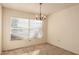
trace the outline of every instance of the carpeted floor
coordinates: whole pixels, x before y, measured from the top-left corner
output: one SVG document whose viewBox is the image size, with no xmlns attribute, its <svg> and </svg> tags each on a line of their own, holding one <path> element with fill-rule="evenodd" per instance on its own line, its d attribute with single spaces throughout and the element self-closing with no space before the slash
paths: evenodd
<svg viewBox="0 0 79 59">
<path fill-rule="evenodd" d="M 76 55 L 74 53 L 67 51 L 55 46 L 51 45 L 47 43 L 43 44 L 41 44 L 33 46 L 22 48 L 8 51 L 3 51 L 2 55 Z"/>
</svg>

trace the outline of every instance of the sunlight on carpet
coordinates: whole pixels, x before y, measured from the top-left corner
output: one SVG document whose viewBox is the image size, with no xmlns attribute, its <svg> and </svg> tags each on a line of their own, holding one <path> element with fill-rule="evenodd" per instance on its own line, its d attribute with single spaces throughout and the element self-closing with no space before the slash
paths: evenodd
<svg viewBox="0 0 79 59">
<path fill-rule="evenodd" d="M 41 50 L 37 50 L 33 51 L 30 51 L 32 52 L 21 54 L 24 55 L 39 55 L 40 51 Z"/>
</svg>

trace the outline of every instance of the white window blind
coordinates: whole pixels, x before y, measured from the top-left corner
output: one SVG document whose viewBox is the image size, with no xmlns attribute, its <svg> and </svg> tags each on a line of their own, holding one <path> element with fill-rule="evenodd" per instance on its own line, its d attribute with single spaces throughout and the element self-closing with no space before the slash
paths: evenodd
<svg viewBox="0 0 79 59">
<path fill-rule="evenodd" d="M 42 29 L 43 25 L 41 20 L 29 19 L 19 18 L 15 17 L 11 17 L 11 39 L 13 40 L 17 40 L 25 38 L 26 39 L 37 39 L 42 38 L 43 34 Z"/>
<path fill-rule="evenodd" d="M 32 20 L 31 18 L 30 23 L 30 36 L 29 34 L 30 37 L 28 38 L 41 38 L 43 34 L 42 31 L 42 21 L 40 20 Z"/>
</svg>

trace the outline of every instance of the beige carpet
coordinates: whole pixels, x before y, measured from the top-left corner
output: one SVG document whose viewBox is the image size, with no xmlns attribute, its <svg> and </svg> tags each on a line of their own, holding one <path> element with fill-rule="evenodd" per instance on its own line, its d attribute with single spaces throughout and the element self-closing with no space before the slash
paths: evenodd
<svg viewBox="0 0 79 59">
<path fill-rule="evenodd" d="M 23 48 L 19 49 L 12 50 L 8 51 L 5 51 L 1 54 L 4 55 L 76 55 L 74 53 L 67 51 L 55 46 L 45 43 L 46 44 L 41 44 L 33 46 Z"/>
</svg>

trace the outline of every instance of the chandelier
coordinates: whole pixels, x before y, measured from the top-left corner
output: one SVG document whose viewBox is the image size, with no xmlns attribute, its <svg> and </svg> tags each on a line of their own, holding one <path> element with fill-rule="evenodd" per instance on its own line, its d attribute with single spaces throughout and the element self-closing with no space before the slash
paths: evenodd
<svg viewBox="0 0 79 59">
<path fill-rule="evenodd" d="M 40 8 L 40 9 L 39 13 L 40 11 L 39 15 L 36 15 L 36 20 L 45 20 L 46 18 L 46 16 L 42 14 L 42 3 L 39 4 Z"/>
</svg>

